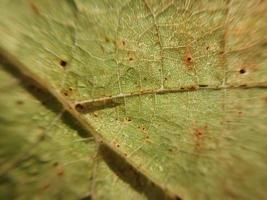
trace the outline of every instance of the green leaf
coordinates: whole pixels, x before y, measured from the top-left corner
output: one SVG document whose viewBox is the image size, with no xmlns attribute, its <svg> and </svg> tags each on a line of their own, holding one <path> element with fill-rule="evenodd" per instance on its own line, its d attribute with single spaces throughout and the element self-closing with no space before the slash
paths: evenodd
<svg viewBox="0 0 267 200">
<path fill-rule="evenodd" d="M 0 199 L 72 199 L 126 199 L 126 197 L 130 197 L 134 199 L 145 199 L 144 195 L 137 193 L 115 175 L 102 159 L 98 150 L 98 146 L 90 135 L 81 139 L 80 135 L 86 135 L 86 132 L 77 126 L 67 114 L 62 112 L 62 107 L 56 103 L 54 99 L 42 90 L 26 82 L 22 82 L 3 70 L 3 66 L 1 66 L 0 71 L 1 82 L 0 87 L 0 92 L 5 95 L 0 95 L 0 106 L 1 110 L 0 115 L 0 144 L 1 148 L 0 155 Z"/>
<path fill-rule="evenodd" d="M 266 34 L 267 24 L 264 18 L 267 8 L 266 1 L 206 1 L 131 0 L 127 1 L 112 0 L 56 1 L 48 0 L 30 1 L 14 1 L 2 0 L 1 5 L 1 19 L 0 46 L 2 50 L 1 55 L 15 65 L 23 73 L 33 79 L 49 91 L 76 120 L 96 138 L 98 142 L 103 143 L 118 154 L 137 170 L 174 198 L 191 199 L 261 199 L 266 195 L 267 180 L 266 127 L 267 115 L 266 93 L 267 83 Z"/>
</svg>

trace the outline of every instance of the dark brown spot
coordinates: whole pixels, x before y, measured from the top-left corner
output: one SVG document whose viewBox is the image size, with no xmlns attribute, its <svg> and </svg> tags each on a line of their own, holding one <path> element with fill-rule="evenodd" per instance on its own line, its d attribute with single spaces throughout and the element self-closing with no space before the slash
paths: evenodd
<svg viewBox="0 0 267 200">
<path fill-rule="evenodd" d="M 83 105 L 78 103 L 78 104 L 75 105 L 75 109 L 79 112 L 83 112 L 85 108 Z"/>
<path fill-rule="evenodd" d="M 120 144 L 115 145 L 119 148 L 120 146 Z"/>
<path fill-rule="evenodd" d="M 209 50 L 210 47 L 208 46 L 207 45 L 206 50 Z"/>
<path fill-rule="evenodd" d="M 64 174 L 64 169 L 62 168 L 60 168 L 57 173 L 58 176 L 63 176 Z"/>
<path fill-rule="evenodd" d="M 130 56 L 129 61 L 132 61 L 134 59 L 131 57 Z"/>
<path fill-rule="evenodd" d="M 183 199 L 178 196 L 176 196 L 175 195 L 174 200 L 181 200 Z"/>
<path fill-rule="evenodd" d="M 60 60 L 60 64 L 62 67 L 66 67 L 67 66 L 67 62 L 63 60 Z"/>
<path fill-rule="evenodd" d="M 54 162 L 52 165 L 55 167 L 56 167 L 60 164 L 58 162 Z"/>
<path fill-rule="evenodd" d="M 130 117 L 126 117 L 125 120 L 127 122 L 131 122 L 132 120 L 132 118 Z"/>
<path fill-rule="evenodd" d="M 24 103 L 24 101 L 20 100 L 16 101 L 16 104 L 19 105 L 23 105 Z"/>
<path fill-rule="evenodd" d="M 198 86 L 203 88 L 204 87 L 208 87 L 208 85 L 203 84 L 199 84 Z"/>
<path fill-rule="evenodd" d="M 245 69 L 241 69 L 240 68 L 239 73 L 242 74 L 246 73 L 246 70 Z"/>
</svg>

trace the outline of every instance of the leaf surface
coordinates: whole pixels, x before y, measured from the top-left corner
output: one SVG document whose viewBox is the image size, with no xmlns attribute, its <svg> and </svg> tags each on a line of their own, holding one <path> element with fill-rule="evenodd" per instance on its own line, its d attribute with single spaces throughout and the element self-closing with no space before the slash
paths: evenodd
<svg viewBox="0 0 267 200">
<path fill-rule="evenodd" d="M 69 112 L 101 141 L 123 157 L 133 166 L 171 195 L 186 199 L 260 199 L 264 197 L 267 178 L 266 167 L 267 163 L 265 150 L 267 146 L 266 133 L 267 110 L 266 100 L 267 74 L 266 57 L 266 23 L 263 16 L 266 16 L 266 1 L 170 1 L 166 0 L 158 1 L 139 0 L 121 1 L 29 1 L 2 1 L 1 37 L 0 44 L 2 49 L 19 61 L 18 67 L 40 82 L 54 94 Z"/>
</svg>

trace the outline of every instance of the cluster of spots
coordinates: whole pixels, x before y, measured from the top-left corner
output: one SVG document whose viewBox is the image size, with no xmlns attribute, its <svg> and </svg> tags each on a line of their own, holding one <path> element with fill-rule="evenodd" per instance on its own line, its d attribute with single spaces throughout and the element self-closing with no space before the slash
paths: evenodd
<svg viewBox="0 0 267 200">
<path fill-rule="evenodd" d="M 147 128 L 142 124 L 140 125 L 138 125 L 137 128 L 145 135 L 145 139 L 149 139 L 148 132 Z"/>
<path fill-rule="evenodd" d="M 52 162 L 52 168 L 54 168 L 56 173 L 57 177 L 62 177 L 66 174 L 65 173 L 63 166 L 61 166 L 58 162 L 54 162 L 53 164 Z M 49 187 L 50 189 L 52 185 L 51 183 L 53 182 L 49 181 L 51 182 L 46 182 L 42 187 L 41 189 L 44 190 L 44 191 L 49 189 Z"/>
<path fill-rule="evenodd" d="M 67 89 L 63 89 L 62 92 L 62 94 L 65 96 L 71 96 L 73 93 L 73 89 L 71 87 Z"/>
<path fill-rule="evenodd" d="M 53 167 L 57 168 L 56 169 L 57 176 L 61 177 L 64 176 L 64 169 L 61 165 L 60 166 L 58 162 L 54 162 L 56 163 L 53 163 Z"/>
</svg>

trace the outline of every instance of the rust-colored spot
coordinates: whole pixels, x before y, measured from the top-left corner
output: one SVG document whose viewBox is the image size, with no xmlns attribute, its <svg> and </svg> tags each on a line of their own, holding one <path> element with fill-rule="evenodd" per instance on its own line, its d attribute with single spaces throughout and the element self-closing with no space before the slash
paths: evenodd
<svg viewBox="0 0 267 200">
<path fill-rule="evenodd" d="M 60 64 L 62 67 L 66 67 L 68 63 L 66 63 L 68 62 L 64 60 L 60 60 Z"/>
<path fill-rule="evenodd" d="M 184 55 L 183 62 L 190 70 L 191 68 L 192 63 L 193 65 L 193 58 L 191 52 L 190 53 L 189 49 L 187 49 Z"/>
<path fill-rule="evenodd" d="M 64 170 L 61 166 L 59 169 L 58 167 L 57 175 L 59 176 L 63 176 L 64 174 Z"/>
<path fill-rule="evenodd" d="M 207 131 L 208 126 L 206 124 L 204 127 L 196 128 L 194 129 L 195 143 L 196 141 L 195 145 L 195 149 L 198 151 L 200 151 L 202 147 L 203 140 Z"/>
<path fill-rule="evenodd" d="M 42 190 L 46 190 L 51 186 L 48 182 L 47 184 L 43 185 Z"/>
<path fill-rule="evenodd" d="M 195 91 L 197 88 L 197 86 L 193 85 L 189 86 L 185 87 L 187 88 L 181 88 L 181 90 L 185 90 L 183 89 L 190 91 Z"/>
<path fill-rule="evenodd" d="M 120 146 L 120 144 L 117 144 L 116 147 L 119 148 Z"/>
<path fill-rule="evenodd" d="M 32 0 L 28 0 L 29 5 L 31 9 L 32 9 L 34 13 L 39 15 L 40 13 L 39 9 L 38 8 L 35 3 L 34 4 Z"/>
</svg>

